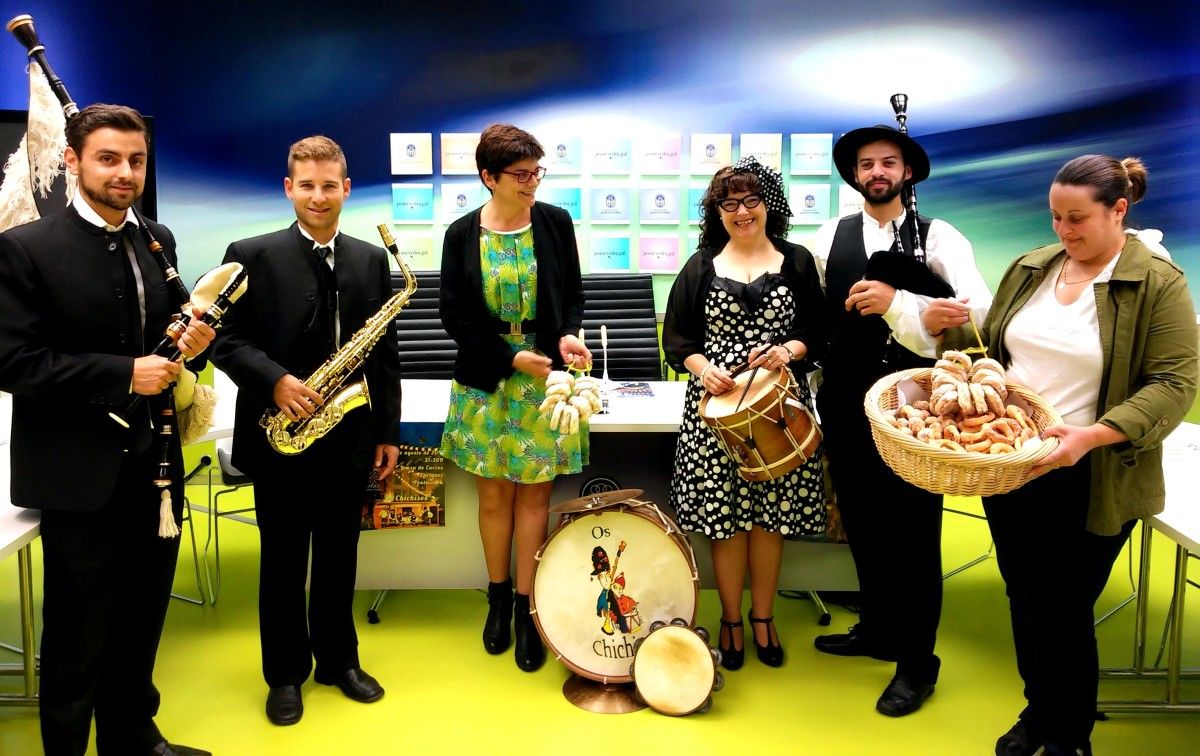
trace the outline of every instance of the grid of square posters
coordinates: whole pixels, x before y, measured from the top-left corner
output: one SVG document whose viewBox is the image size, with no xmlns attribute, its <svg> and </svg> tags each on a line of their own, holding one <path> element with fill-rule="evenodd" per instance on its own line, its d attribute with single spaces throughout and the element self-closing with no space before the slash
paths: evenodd
<svg viewBox="0 0 1200 756">
<path fill-rule="evenodd" d="M 441 183 L 441 216 L 444 222 L 448 224 L 470 213 L 486 201 L 487 191 L 478 180 L 467 182 L 456 181 Z"/>
<path fill-rule="evenodd" d="M 762 164 L 773 168 L 778 171 L 783 172 L 782 133 L 747 133 L 740 136 L 740 154 L 742 158 L 753 155 Z"/>
<path fill-rule="evenodd" d="M 567 211 L 574 223 L 579 224 L 582 219 L 582 189 L 578 186 L 554 185 L 542 185 L 538 191 L 538 200 L 556 206 Z"/>
<path fill-rule="evenodd" d="M 830 184 L 792 184 L 789 188 L 789 205 L 792 211 L 792 222 L 796 224 L 809 225 L 818 225 L 829 219 L 830 191 Z"/>
<path fill-rule="evenodd" d="M 552 135 L 538 138 L 546 153 L 541 162 L 547 169 L 547 176 L 576 176 L 582 174 L 583 162 L 583 151 L 582 140 L 578 137 Z"/>
<path fill-rule="evenodd" d="M 795 133 L 791 135 L 790 175 L 829 175 L 831 171 L 832 133 Z"/>
<path fill-rule="evenodd" d="M 435 242 L 433 234 L 428 232 L 416 232 L 397 230 L 394 237 L 400 255 L 410 269 L 414 271 L 435 270 L 439 268 L 434 254 Z"/>
<path fill-rule="evenodd" d="M 678 132 L 668 134 L 650 134 L 639 137 L 637 145 L 637 170 L 643 175 L 653 175 L 676 176 L 681 172 L 682 136 Z"/>
<path fill-rule="evenodd" d="M 393 133 L 389 135 L 391 166 L 391 174 L 396 175 L 431 175 L 433 171 L 432 150 L 432 134 L 427 132 L 420 133 Z"/>
<path fill-rule="evenodd" d="M 732 134 L 727 133 L 691 134 L 690 173 L 695 176 L 711 177 L 717 170 L 732 163 Z"/>
<path fill-rule="evenodd" d="M 433 185 L 429 183 L 406 184 L 394 183 L 392 187 L 392 218 L 394 223 L 413 224 L 429 224 L 434 221 Z"/>
<path fill-rule="evenodd" d="M 680 221 L 680 188 L 671 186 L 645 187 L 640 188 L 639 219 L 642 224 L 661 224 L 678 225 Z"/>
<path fill-rule="evenodd" d="M 630 262 L 631 240 L 629 234 L 592 234 L 590 241 L 590 272 L 621 272 L 630 270 Z"/>
<path fill-rule="evenodd" d="M 631 219 L 631 209 L 630 204 L 631 190 L 628 186 L 606 185 L 592 187 L 589 193 L 589 220 L 594 224 L 628 224 Z"/>
<path fill-rule="evenodd" d="M 638 240 L 638 272 L 667 273 L 675 273 L 679 270 L 680 260 L 680 244 L 678 234 L 641 234 Z"/>
<path fill-rule="evenodd" d="M 441 171 L 443 175 L 478 175 L 475 158 L 475 154 L 479 141 L 480 133 L 441 133 Z"/>
</svg>

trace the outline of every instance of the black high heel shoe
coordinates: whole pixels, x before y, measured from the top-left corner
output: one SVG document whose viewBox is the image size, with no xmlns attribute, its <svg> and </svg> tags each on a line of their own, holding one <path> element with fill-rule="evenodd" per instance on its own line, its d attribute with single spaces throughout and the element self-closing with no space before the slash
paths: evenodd
<svg viewBox="0 0 1200 756">
<path fill-rule="evenodd" d="M 724 668 L 731 671 L 741 668 L 744 662 L 744 641 L 742 648 L 734 649 L 733 645 L 734 641 L 733 634 L 734 629 L 744 627 L 741 618 L 736 622 L 729 622 L 720 618 L 721 631 L 718 638 L 718 648 L 722 657 L 721 663 Z M 728 631 L 729 647 L 722 646 L 720 637 Z"/>
<path fill-rule="evenodd" d="M 784 651 L 781 643 L 771 642 L 771 630 L 773 626 L 773 617 L 759 618 L 750 615 L 748 619 L 753 624 L 762 624 L 767 626 L 767 645 L 759 645 L 755 636 L 753 639 L 759 660 L 764 664 L 771 667 L 781 667 L 784 660 Z M 776 630 L 776 639 L 778 634 Z"/>
</svg>

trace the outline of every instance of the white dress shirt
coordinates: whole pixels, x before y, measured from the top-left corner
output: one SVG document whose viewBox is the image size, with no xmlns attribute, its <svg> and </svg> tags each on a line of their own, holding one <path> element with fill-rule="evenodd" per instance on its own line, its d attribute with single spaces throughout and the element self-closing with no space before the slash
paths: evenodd
<svg viewBox="0 0 1200 756">
<path fill-rule="evenodd" d="M 929 267 L 951 285 L 959 298 L 969 298 L 968 306 L 977 325 L 981 325 L 991 305 L 992 296 L 975 263 L 971 243 L 957 230 L 941 219 L 932 219 L 925 245 L 926 260 Z M 927 331 L 921 321 L 921 316 L 932 297 L 897 289 L 896 295 L 883 317 L 897 342 L 917 354 L 928 357 L 936 357 L 940 351 L 940 342 Z M 898 228 L 906 218 L 905 211 L 882 225 L 863 209 L 861 213 L 864 248 L 868 259 L 874 252 L 891 248 L 895 240 L 893 221 Z M 812 252 L 822 287 L 825 288 L 825 273 L 833 240 L 840 218 L 835 218 L 822 225 L 815 236 Z"/>
</svg>

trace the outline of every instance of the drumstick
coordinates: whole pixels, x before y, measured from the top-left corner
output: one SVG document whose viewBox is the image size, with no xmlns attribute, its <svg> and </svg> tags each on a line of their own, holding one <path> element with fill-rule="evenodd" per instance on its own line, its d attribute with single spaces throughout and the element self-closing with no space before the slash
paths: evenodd
<svg viewBox="0 0 1200 756">
<path fill-rule="evenodd" d="M 751 386 L 752 386 L 757 373 L 761 367 L 761 365 L 757 365 L 753 370 L 740 396 L 734 411 L 740 410 L 743 402 Z M 773 337 L 766 345 L 769 348 L 778 345 Z"/>
<path fill-rule="evenodd" d="M 602 324 L 600 329 L 601 333 L 601 341 L 603 361 L 602 381 L 606 387 L 607 386 L 609 379 L 607 371 L 607 326 Z"/>
</svg>

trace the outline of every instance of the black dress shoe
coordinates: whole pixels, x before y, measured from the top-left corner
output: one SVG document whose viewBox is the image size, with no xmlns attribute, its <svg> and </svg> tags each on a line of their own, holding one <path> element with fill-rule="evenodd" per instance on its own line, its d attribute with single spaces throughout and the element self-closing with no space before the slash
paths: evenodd
<svg viewBox="0 0 1200 756">
<path fill-rule="evenodd" d="M 266 716 L 273 724 L 283 726 L 295 724 L 300 721 L 303 713 L 303 705 L 300 687 L 294 685 L 271 687 L 266 700 Z"/>
<path fill-rule="evenodd" d="M 528 595 L 518 593 L 514 595 L 515 662 L 522 671 L 533 672 L 540 668 L 545 661 L 545 650 L 530 611 L 530 601 Z"/>
<path fill-rule="evenodd" d="M 744 640 L 741 648 L 734 648 L 733 630 L 744 627 L 740 617 L 737 622 L 728 622 L 723 619 L 719 620 L 721 629 L 718 639 L 718 649 L 722 655 L 721 664 L 725 669 L 733 671 L 742 668 L 744 661 Z M 721 636 L 728 632 L 729 642 L 728 647 L 721 645 Z"/>
<path fill-rule="evenodd" d="M 499 583 L 489 582 L 487 593 L 489 608 L 482 634 L 483 644 L 487 652 L 494 655 L 502 653 L 508 649 L 511 644 L 511 624 L 513 617 L 513 594 L 511 578 Z"/>
<path fill-rule="evenodd" d="M 866 656 L 885 661 L 898 661 L 898 655 L 869 642 L 859 630 L 859 625 L 851 626 L 847 633 L 822 635 L 815 638 L 814 645 L 818 650 L 824 653 L 842 656 Z"/>
<path fill-rule="evenodd" d="M 879 713 L 893 717 L 905 716 L 918 710 L 922 705 L 934 692 L 934 684 L 928 683 L 919 683 L 909 677 L 901 675 L 896 675 L 882 693 L 876 704 L 876 709 Z"/>
<path fill-rule="evenodd" d="M 1016 724 L 996 741 L 995 756 L 1032 756 L 1038 751 L 1042 744 L 1042 738 L 1035 728 L 1023 719 L 1019 719 Z"/>
<path fill-rule="evenodd" d="M 150 753 L 154 756 L 212 756 L 211 752 L 183 745 L 169 743 L 164 739 L 152 749 Z"/>
<path fill-rule="evenodd" d="M 353 667 L 331 677 L 319 676 L 314 676 L 315 681 L 324 685 L 335 685 L 350 699 L 363 703 L 371 703 L 381 698 L 384 694 L 384 690 L 376 679 L 358 667 Z"/>
<path fill-rule="evenodd" d="M 759 645 L 755 636 L 754 641 L 758 658 L 764 664 L 771 667 L 782 667 L 784 660 L 784 651 L 780 643 L 776 642 L 778 638 L 777 631 L 775 642 L 771 637 L 771 631 L 773 627 L 773 617 L 763 618 L 757 618 L 751 615 L 747 618 L 752 624 L 761 624 L 766 625 L 767 637 L 767 644 Z"/>
</svg>

